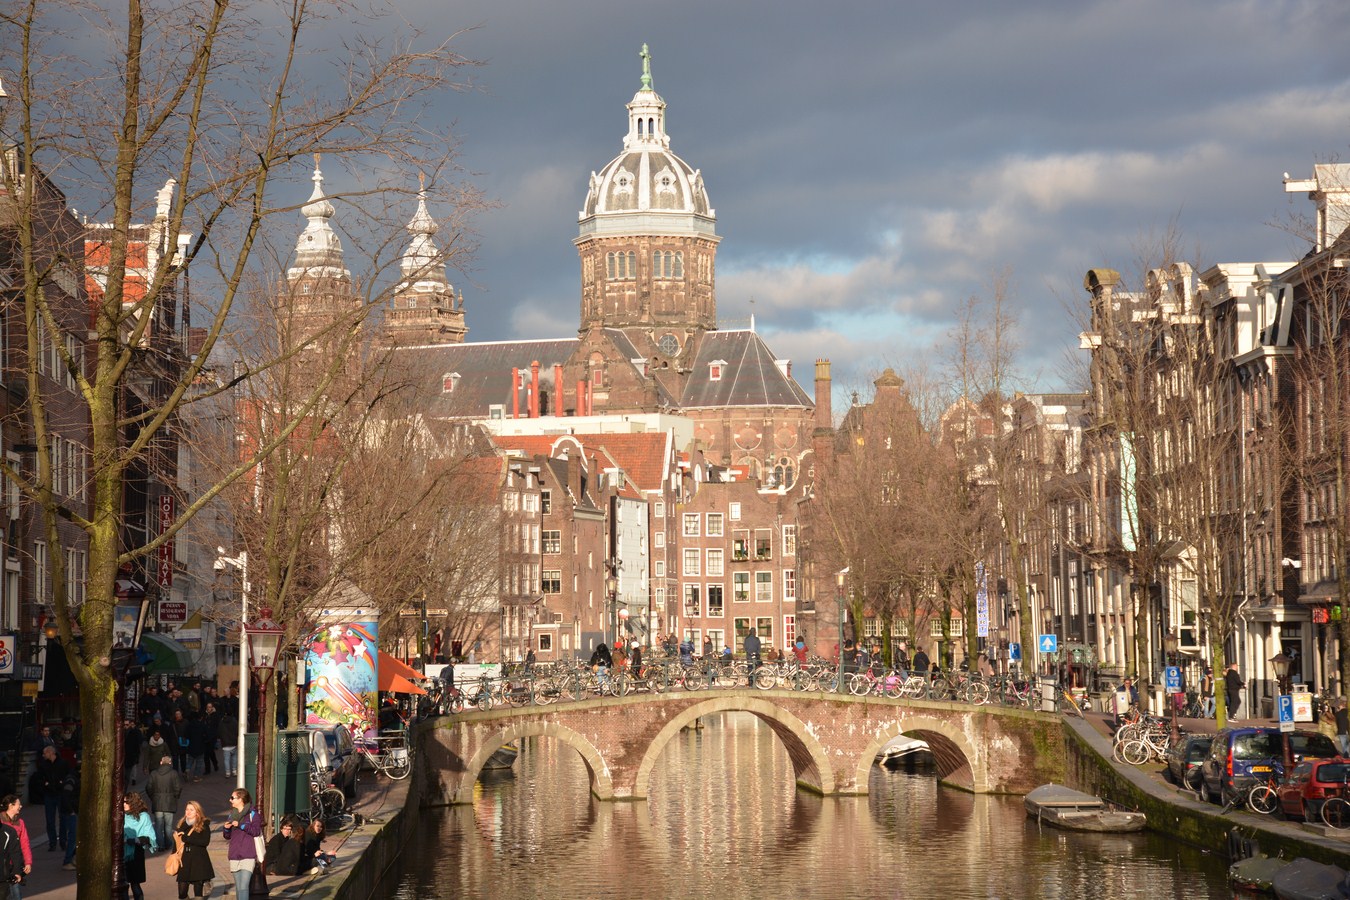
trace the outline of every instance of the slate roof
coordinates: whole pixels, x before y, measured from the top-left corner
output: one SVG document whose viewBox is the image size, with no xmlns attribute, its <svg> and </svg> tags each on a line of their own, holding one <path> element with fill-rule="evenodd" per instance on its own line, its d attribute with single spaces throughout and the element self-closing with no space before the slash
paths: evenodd
<svg viewBox="0 0 1350 900">
<path fill-rule="evenodd" d="M 768 406 L 813 408 L 813 401 L 798 384 L 779 369 L 770 350 L 757 333 L 744 330 L 732 331 L 711 331 L 703 334 L 679 404 L 682 409 Z M 720 381 L 710 379 L 710 364 L 719 360 L 724 361 Z"/>
<path fill-rule="evenodd" d="M 518 368 L 528 374 L 533 361 L 540 361 L 540 384 L 547 384 L 551 396 L 553 384 L 553 366 L 565 364 L 579 342 L 573 339 L 452 344 L 398 348 L 396 359 L 417 385 L 418 395 L 427 398 L 425 413 L 435 418 L 487 418 L 491 404 L 502 404 L 508 416 L 512 409 L 511 369 Z M 459 378 L 453 391 L 445 392 L 443 385 L 444 377 L 458 372 Z M 528 407 L 524 390 L 519 392 L 522 412 Z"/>
</svg>

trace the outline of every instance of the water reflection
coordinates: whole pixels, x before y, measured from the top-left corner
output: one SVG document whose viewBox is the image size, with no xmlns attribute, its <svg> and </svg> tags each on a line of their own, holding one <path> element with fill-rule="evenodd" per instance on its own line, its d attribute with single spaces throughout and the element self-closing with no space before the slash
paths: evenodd
<svg viewBox="0 0 1350 900">
<path fill-rule="evenodd" d="M 1223 863 L 1152 836 L 1082 836 L 1042 828 L 1024 815 L 1020 799 L 976 796 L 938 786 L 932 776 L 873 769 L 869 798 L 827 799 L 797 790 L 788 755 L 772 732 L 747 713 L 709 717 L 671 742 L 654 769 L 647 803 L 599 803 L 590 796 L 587 771 L 577 751 L 551 738 L 523 740 L 513 774 L 480 779 L 472 805 L 423 813 L 420 831 L 404 853 L 403 870 L 384 896 L 406 899 L 449 896 L 518 898 L 663 897 L 927 897 L 1094 898 L 1223 896 Z"/>
</svg>

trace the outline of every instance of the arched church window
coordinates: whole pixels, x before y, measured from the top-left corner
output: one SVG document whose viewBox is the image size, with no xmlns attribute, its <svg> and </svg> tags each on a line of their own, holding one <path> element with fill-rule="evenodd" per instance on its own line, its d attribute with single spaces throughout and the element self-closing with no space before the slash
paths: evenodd
<svg viewBox="0 0 1350 900">
<path fill-rule="evenodd" d="M 673 265 L 671 273 L 671 277 L 678 279 L 683 278 L 683 255 L 682 251 L 678 251 L 673 254 Z"/>
<path fill-rule="evenodd" d="M 629 251 L 627 254 L 628 273 L 627 278 L 631 280 L 635 279 L 637 274 L 636 257 L 635 251 Z"/>
<path fill-rule="evenodd" d="M 639 118 L 637 121 L 637 129 L 639 137 L 643 136 L 644 130 L 645 120 Z"/>
<path fill-rule="evenodd" d="M 648 134 L 654 136 L 655 132 L 654 125 L 654 118 L 648 118 Z"/>
<path fill-rule="evenodd" d="M 615 254 L 611 252 L 606 255 L 607 269 L 607 275 L 608 279 L 613 280 L 615 277 Z"/>
</svg>

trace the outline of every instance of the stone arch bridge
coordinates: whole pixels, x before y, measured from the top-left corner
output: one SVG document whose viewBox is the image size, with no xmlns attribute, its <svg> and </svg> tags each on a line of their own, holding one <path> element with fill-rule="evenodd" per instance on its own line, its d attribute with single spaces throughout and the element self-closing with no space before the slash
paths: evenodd
<svg viewBox="0 0 1350 900">
<path fill-rule="evenodd" d="M 892 739 L 902 734 L 929 742 L 941 781 L 977 793 L 1024 793 L 1048 781 L 1064 781 L 1066 753 L 1060 717 L 1028 710 L 917 700 L 745 689 L 603 698 L 540 707 L 504 708 L 433 719 L 418 731 L 420 779 L 424 804 L 471 803 L 473 787 L 488 758 L 505 743 L 532 736 L 549 736 L 577 749 L 589 772 L 591 791 L 600 800 L 646 800 L 651 775 L 667 742 L 702 716 L 734 711 L 752 713 L 772 729 L 787 750 L 799 787 L 824 795 L 867 794 L 869 770 L 877 753 Z"/>
</svg>

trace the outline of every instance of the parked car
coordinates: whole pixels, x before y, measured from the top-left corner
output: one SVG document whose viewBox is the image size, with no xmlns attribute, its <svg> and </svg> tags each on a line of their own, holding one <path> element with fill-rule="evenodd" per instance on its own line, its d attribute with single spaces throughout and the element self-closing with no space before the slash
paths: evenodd
<svg viewBox="0 0 1350 900">
<path fill-rule="evenodd" d="M 348 727 L 342 724 L 326 726 L 308 726 L 312 736 L 313 765 L 320 769 L 327 768 L 332 770 L 332 784 L 342 790 L 349 802 L 355 800 L 358 774 L 361 762 Z"/>
<path fill-rule="evenodd" d="M 1167 771 L 1170 778 L 1177 785 L 1195 788 L 1198 784 L 1201 765 L 1210 751 L 1214 736 L 1206 734 L 1183 735 L 1181 740 L 1169 747 L 1166 756 Z"/>
<path fill-rule="evenodd" d="M 1317 732 L 1296 731 L 1284 735 L 1275 727 L 1237 727 L 1222 730 L 1217 734 L 1201 767 L 1200 792 L 1202 799 L 1225 804 L 1245 795 L 1255 784 L 1283 776 L 1284 741 L 1289 740 L 1290 758 L 1297 762 L 1304 758 L 1332 758 L 1338 756 L 1338 749 L 1332 740 Z"/>
<path fill-rule="evenodd" d="M 1330 796 L 1344 796 L 1350 777 L 1350 760 L 1343 758 L 1328 759 L 1307 759 L 1296 765 L 1289 779 L 1283 782 L 1276 788 L 1281 810 L 1286 817 L 1303 819 L 1314 822 L 1320 818 L 1322 804 Z"/>
</svg>

